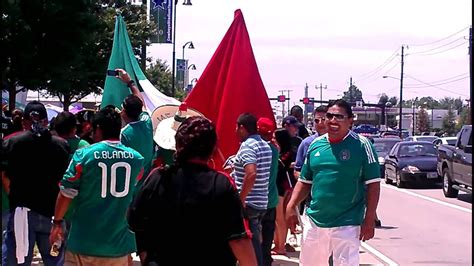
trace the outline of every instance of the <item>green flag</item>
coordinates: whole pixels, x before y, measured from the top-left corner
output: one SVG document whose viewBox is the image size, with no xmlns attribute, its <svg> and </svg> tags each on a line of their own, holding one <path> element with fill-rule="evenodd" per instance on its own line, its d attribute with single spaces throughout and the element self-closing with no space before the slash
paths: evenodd
<svg viewBox="0 0 474 266">
<path fill-rule="evenodd" d="M 135 82 L 142 93 L 148 112 L 152 113 L 157 107 L 167 104 L 181 104 L 178 100 L 163 94 L 150 83 L 142 71 L 134 54 L 126 27 L 126 25 L 121 15 L 117 15 L 115 26 L 114 37 L 112 51 L 109 61 L 108 70 L 113 70 L 119 68 L 121 68 L 125 70 Z M 121 109 L 121 104 L 124 98 L 130 94 L 131 92 L 127 85 L 117 78 L 112 76 L 106 76 L 102 101 L 101 106 L 102 108 L 108 105 L 113 105 Z"/>
</svg>

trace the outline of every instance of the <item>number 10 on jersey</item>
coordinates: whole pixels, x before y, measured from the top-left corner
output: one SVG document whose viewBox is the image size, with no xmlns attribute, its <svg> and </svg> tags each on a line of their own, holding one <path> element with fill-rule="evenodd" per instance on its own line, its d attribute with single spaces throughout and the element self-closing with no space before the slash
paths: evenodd
<svg viewBox="0 0 474 266">
<path fill-rule="evenodd" d="M 124 197 L 128 194 L 130 185 L 131 171 L 131 167 L 129 163 L 123 162 L 117 162 L 112 164 L 110 168 L 110 194 L 115 197 Z M 106 164 L 102 162 L 99 162 L 98 165 L 102 170 L 101 197 L 106 199 L 107 194 L 107 190 L 108 168 Z M 123 191 L 119 192 L 117 190 L 117 169 L 124 168 L 125 170 L 125 182 Z"/>
</svg>

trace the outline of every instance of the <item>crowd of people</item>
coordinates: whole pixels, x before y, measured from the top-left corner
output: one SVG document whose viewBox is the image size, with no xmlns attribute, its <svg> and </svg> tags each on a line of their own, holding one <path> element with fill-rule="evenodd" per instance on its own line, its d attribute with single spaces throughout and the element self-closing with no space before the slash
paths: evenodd
<svg viewBox="0 0 474 266">
<path fill-rule="evenodd" d="M 37 101 L 28 103 L 23 111 L 14 111 L 2 141 L 2 228 L 4 240 L 2 247 L 2 265 L 31 265 L 35 244 L 45 265 L 132 265 L 132 253 L 138 253 L 142 265 L 237 265 L 272 265 L 272 255 L 283 255 L 295 249 L 287 240 L 289 234 L 302 234 L 300 265 L 327 265 L 330 257 L 335 265 L 359 265 L 359 243 L 374 237 L 376 211 L 380 190 L 380 178 L 376 152 L 368 139 L 351 131 L 353 116 L 350 105 L 341 99 L 315 109 L 312 116 L 314 128 L 309 131 L 303 123 L 303 109 L 296 105 L 278 128 L 271 117 L 257 117 L 250 113 L 242 113 L 235 122 L 236 132 L 241 144 L 238 151 L 226 161 L 222 172 L 216 171 L 210 161 L 217 148 L 218 136 L 213 122 L 201 116 L 193 116 L 183 119 L 176 131 L 174 161 L 160 164 L 160 148 L 153 140 L 153 127 L 150 115 L 146 111 L 139 90 L 124 70 L 118 69 L 118 76 L 130 89 L 131 93 L 120 106 L 106 106 L 92 116 L 84 117 L 62 111 L 49 126 L 45 106 Z"/>
</svg>

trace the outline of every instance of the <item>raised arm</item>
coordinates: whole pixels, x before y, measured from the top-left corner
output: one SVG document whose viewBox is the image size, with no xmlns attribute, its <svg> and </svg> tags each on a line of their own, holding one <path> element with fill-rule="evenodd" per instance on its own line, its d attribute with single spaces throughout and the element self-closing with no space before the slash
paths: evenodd
<svg viewBox="0 0 474 266">
<path fill-rule="evenodd" d="M 117 72 L 118 70 L 119 75 L 116 77 L 126 84 L 130 89 L 133 95 L 135 95 L 140 98 L 143 104 L 143 111 L 146 111 L 146 108 L 144 99 L 141 93 L 135 83 L 130 77 L 129 75 L 125 70 L 121 69 L 116 69 Z"/>
</svg>

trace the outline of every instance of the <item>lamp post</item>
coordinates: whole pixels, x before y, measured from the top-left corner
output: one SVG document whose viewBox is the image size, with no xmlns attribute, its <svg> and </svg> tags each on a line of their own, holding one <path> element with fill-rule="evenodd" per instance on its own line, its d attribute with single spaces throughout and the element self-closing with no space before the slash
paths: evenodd
<svg viewBox="0 0 474 266">
<path fill-rule="evenodd" d="M 193 49 L 195 48 L 192 41 L 189 41 L 185 43 L 182 47 L 182 57 L 183 61 L 185 59 L 184 54 L 185 56 L 185 49 L 188 44 L 188 49 Z"/>
<path fill-rule="evenodd" d="M 417 97 L 413 100 L 412 105 L 412 136 L 416 135 L 415 134 L 415 122 L 416 124 L 415 115 L 415 107 L 417 100 L 418 102 L 418 97 Z"/>
<path fill-rule="evenodd" d="M 176 22 L 177 6 L 178 0 L 175 0 L 174 5 L 173 27 L 173 42 L 172 61 L 172 79 L 171 96 L 174 97 L 175 95 L 175 86 L 176 80 L 175 76 L 176 60 Z M 185 0 L 183 4 L 184 5 L 188 5 L 188 6 L 192 5 L 191 0 Z"/>
<path fill-rule="evenodd" d="M 188 66 L 188 70 L 196 70 L 196 68 L 195 64 L 192 64 Z"/>
<path fill-rule="evenodd" d="M 401 139 L 402 137 L 402 126 L 403 110 L 402 106 L 403 86 L 403 55 L 402 58 L 402 63 L 401 61 L 402 72 L 401 79 L 390 76 L 384 76 L 381 78 L 390 78 L 395 79 L 400 81 L 400 88 L 399 107 L 399 135 Z M 403 46 L 402 48 L 402 55 L 403 53 Z"/>
<path fill-rule="evenodd" d="M 190 84 L 193 84 L 194 80 L 197 84 L 198 79 L 197 78 L 193 78 L 190 82 Z"/>
</svg>

